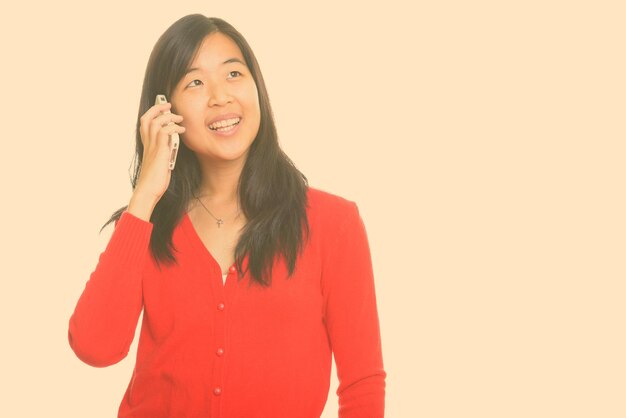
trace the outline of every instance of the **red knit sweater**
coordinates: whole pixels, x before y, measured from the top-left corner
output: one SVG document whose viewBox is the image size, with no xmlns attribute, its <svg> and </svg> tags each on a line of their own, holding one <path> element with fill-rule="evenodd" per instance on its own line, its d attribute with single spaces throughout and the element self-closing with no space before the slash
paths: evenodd
<svg viewBox="0 0 626 418">
<path fill-rule="evenodd" d="M 295 274 L 287 280 L 287 269 L 282 257 L 274 262 L 271 288 L 249 285 L 249 272 L 240 278 L 233 265 L 224 285 L 220 267 L 203 244 L 186 213 L 172 233 L 179 266 L 161 266 L 161 273 L 150 253 L 149 242 L 153 225 L 125 211 L 116 223 L 111 237 L 81 295 L 69 322 L 69 344 L 79 359 L 95 368 L 116 364 L 128 355 L 142 308 L 144 313 L 134 370 L 119 408 L 118 417 L 147 418 L 280 418 L 319 418 L 325 406 L 330 385 L 331 353 L 335 356 L 338 380 L 339 418 L 384 417 L 385 380 L 371 256 L 365 228 L 356 203 L 333 194 L 309 187 L 307 214 L 310 226 L 310 240 L 297 260 Z M 249 261 L 246 255 L 243 263 L 244 271 Z"/>
</svg>

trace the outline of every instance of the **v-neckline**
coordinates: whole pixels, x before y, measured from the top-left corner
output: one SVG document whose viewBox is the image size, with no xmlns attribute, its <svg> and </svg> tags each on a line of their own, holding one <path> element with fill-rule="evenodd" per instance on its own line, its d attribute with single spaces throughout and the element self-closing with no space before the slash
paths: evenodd
<svg viewBox="0 0 626 418">
<path fill-rule="evenodd" d="M 219 271 L 221 278 L 225 274 L 229 274 L 221 272 L 221 267 L 217 261 L 210 252 L 208 248 L 204 244 L 196 230 L 189 216 L 188 212 L 185 212 L 183 216 L 183 225 L 186 229 L 187 233 L 198 253 L 202 254 L 203 258 L 210 264 Z"/>
</svg>

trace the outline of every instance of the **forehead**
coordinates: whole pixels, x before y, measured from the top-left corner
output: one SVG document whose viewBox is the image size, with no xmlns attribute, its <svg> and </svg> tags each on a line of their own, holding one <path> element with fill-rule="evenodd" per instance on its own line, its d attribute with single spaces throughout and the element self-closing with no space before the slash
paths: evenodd
<svg viewBox="0 0 626 418">
<path fill-rule="evenodd" d="M 232 39 L 218 32 L 206 36 L 202 42 L 195 56 L 190 65 L 191 67 L 204 66 L 208 68 L 211 67 L 217 67 L 229 58 L 238 58 L 245 63 L 243 56 L 237 44 Z"/>
</svg>

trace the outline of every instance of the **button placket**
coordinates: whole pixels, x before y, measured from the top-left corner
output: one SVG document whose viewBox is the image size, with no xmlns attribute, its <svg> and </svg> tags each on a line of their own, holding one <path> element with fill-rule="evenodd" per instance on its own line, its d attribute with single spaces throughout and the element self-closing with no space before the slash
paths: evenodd
<svg viewBox="0 0 626 418">
<path fill-rule="evenodd" d="M 220 357 L 224 354 L 224 350 L 222 347 L 218 347 L 215 353 L 216 353 L 217 356 Z M 214 395 L 218 396 L 220 395 L 222 390 L 220 386 L 214 388 Z M 222 303 L 218 304 L 218 310 L 219 310 L 223 311 L 224 307 L 224 305 L 225 304 Z"/>
<path fill-rule="evenodd" d="M 218 298 L 218 302 L 215 306 L 216 311 L 215 318 L 215 345 L 214 352 L 216 356 L 215 362 L 213 385 L 214 385 L 212 391 L 216 399 L 212 406 L 212 416 L 219 416 L 220 406 L 221 400 L 217 400 L 221 397 L 223 390 L 223 360 L 225 337 L 225 313 L 226 304 L 224 298 L 220 302 Z M 218 294 L 222 299 L 225 296 L 222 289 Z"/>
<path fill-rule="evenodd" d="M 216 357 L 212 385 L 212 392 L 216 399 L 212 404 L 211 411 L 214 416 L 219 417 L 221 400 L 224 388 L 223 387 L 224 359 L 226 344 L 226 320 L 227 314 L 226 309 L 226 305 L 231 306 L 232 301 L 226 297 L 226 296 L 234 291 L 235 283 L 231 283 L 234 279 L 230 276 L 237 276 L 237 270 L 236 265 L 232 264 L 228 269 L 227 280 L 219 284 L 224 284 L 215 289 L 215 295 L 219 295 L 215 306 L 216 311 L 215 314 L 215 337 L 213 350 Z M 219 270 L 220 276 L 223 271 Z"/>
</svg>

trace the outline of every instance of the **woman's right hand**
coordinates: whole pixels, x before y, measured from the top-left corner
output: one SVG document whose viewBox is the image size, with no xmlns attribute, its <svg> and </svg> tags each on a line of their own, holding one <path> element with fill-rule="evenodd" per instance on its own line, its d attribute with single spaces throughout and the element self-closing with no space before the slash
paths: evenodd
<svg viewBox="0 0 626 418">
<path fill-rule="evenodd" d="M 155 205 L 168 188 L 171 177 L 171 171 L 169 167 L 170 152 L 169 135 L 173 133 L 185 133 L 185 128 L 176 124 L 183 120 L 182 116 L 171 113 L 161 113 L 171 108 L 171 102 L 152 106 L 140 117 L 140 134 L 143 147 L 143 157 L 139 177 L 136 184 L 135 191 L 155 199 Z"/>
</svg>

